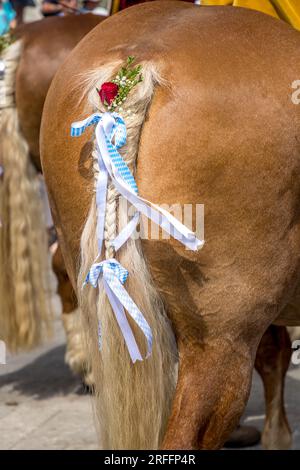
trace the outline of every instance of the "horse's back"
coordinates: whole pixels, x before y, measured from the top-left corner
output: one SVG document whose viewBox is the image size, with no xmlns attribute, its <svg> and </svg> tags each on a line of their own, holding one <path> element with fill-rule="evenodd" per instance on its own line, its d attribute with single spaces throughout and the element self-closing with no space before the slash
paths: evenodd
<svg viewBox="0 0 300 470">
<path fill-rule="evenodd" d="M 226 7 L 204 8 L 178 2 L 154 2 L 132 8 L 108 19 L 88 34 L 66 61 L 56 76 L 46 102 L 43 146 L 45 169 L 49 168 L 54 180 L 65 171 L 69 178 L 61 192 L 67 212 L 67 195 L 73 183 L 78 190 L 78 198 L 74 195 L 71 203 L 76 207 L 83 207 L 82 218 L 77 217 L 78 227 L 82 226 L 90 203 L 90 194 L 86 189 L 92 185 L 92 180 L 82 177 L 83 173 L 78 172 L 78 142 L 67 138 L 71 122 L 84 116 L 87 110 L 82 79 L 91 71 L 134 54 L 138 62 L 152 62 L 168 84 L 157 88 L 142 132 L 138 157 L 137 178 L 141 194 L 160 203 L 174 201 L 193 203 L 203 202 L 206 206 L 206 238 L 214 249 L 223 250 L 232 236 L 238 215 L 244 231 L 261 230 L 261 238 L 268 222 L 271 228 L 283 230 L 281 224 L 291 201 L 282 202 L 280 195 L 290 183 L 291 175 L 299 173 L 299 149 L 296 138 L 300 130 L 300 118 L 298 109 L 291 100 L 292 82 L 300 76 L 299 60 L 300 34 L 280 21 L 250 10 Z M 226 235 L 221 239 L 217 235 L 221 222 Z M 274 201 L 279 202 L 278 217 L 274 218 Z M 262 211 L 267 215 L 263 225 L 261 219 Z M 88 137 L 80 140 L 81 148 Z M 287 216 L 290 220 L 294 216 L 290 211 Z"/>
<path fill-rule="evenodd" d="M 255 55 L 258 68 L 262 63 L 266 68 L 261 72 L 274 75 L 275 67 L 285 63 L 290 66 L 298 58 L 299 42 L 299 33 L 289 26 L 264 14 L 243 8 L 225 7 L 199 7 L 181 2 L 154 2 L 142 4 L 111 17 L 92 31 L 81 43 L 81 47 L 70 57 L 69 66 L 73 67 L 74 61 L 82 72 L 106 63 L 134 54 L 140 61 L 151 60 L 160 64 L 166 72 L 172 70 L 171 80 L 176 69 L 186 77 L 188 72 L 192 75 L 212 74 L 215 78 L 226 70 L 232 79 L 232 66 L 239 68 L 246 64 L 250 68 Z"/>
<path fill-rule="evenodd" d="M 22 39 L 22 53 L 18 69 L 16 84 L 16 100 L 22 131 L 26 140 L 29 145 L 31 154 L 37 167 L 40 168 L 39 153 L 39 132 L 43 107 L 50 84 L 58 68 L 72 50 L 83 37 L 105 18 L 88 13 L 87 15 L 72 15 L 64 17 L 51 17 L 18 27 L 16 37 Z"/>
</svg>

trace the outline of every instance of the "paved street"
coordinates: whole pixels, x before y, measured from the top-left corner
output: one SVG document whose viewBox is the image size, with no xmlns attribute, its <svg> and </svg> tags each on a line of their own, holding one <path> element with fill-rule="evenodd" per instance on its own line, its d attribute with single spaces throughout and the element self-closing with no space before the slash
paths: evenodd
<svg viewBox="0 0 300 470">
<path fill-rule="evenodd" d="M 94 428 L 90 396 L 86 395 L 79 380 L 73 376 L 68 367 L 64 363 L 64 334 L 60 320 L 57 320 L 55 338 L 49 344 L 30 353 L 7 357 L 7 365 L 0 365 L 0 426 L 1 432 L 0 449 L 97 449 L 97 440 Z"/>
<path fill-rule="evenodd" d="M 56 321 L 55 338 L 50 343 L 30 353 L 7 357 L 7 365 L 0 365 L 0 426 L 1 432 L 0 449 L 97 449 L 97 441 L 94 429 L 90 397 L 84 393 L 80 381 L 75 378 L 64 363 L 64 335 L 59 317 Z M 287 411 L 294 434 L 294 449 L 300 449 L 300 367 L 291 366 L 287 379 L 286 392 Z M 251 396 L 243 421 L 262 429 L 264 418 L 264 404 L 262 388 L 260 380 L 255 373 Z"/>
</svg>

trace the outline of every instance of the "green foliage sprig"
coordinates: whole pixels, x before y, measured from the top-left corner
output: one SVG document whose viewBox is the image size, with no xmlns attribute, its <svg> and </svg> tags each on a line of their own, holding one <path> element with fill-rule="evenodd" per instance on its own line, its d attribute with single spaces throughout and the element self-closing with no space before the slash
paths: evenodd
<svg viewBox="0 0 300 470">
<path fill-rule="evenodd" d="M 8 47 L 13 43 L 15 39 L 11 32 L 9 32 L 0 36 L 0 56 L 4 51 L 7 47 Z"/>
<path fill-rule="evenodd" d="M 135 60 L 135 56 L 129 56 L 125 66 L 121 67 L 116 76 L 112 81 L 114 83 L 118 86 L 118 93 L 115 98 L 108 107 L 109 110 L 115 110 L 119 107 L 119 111 L 122 111 L 122 106 L 125 102 L 130 91 L 139 83 L 143 81 L 143 77 L 141 72 L 142 66 L 138 65 L 133 67 L 133 64 Z"/>
</svg>

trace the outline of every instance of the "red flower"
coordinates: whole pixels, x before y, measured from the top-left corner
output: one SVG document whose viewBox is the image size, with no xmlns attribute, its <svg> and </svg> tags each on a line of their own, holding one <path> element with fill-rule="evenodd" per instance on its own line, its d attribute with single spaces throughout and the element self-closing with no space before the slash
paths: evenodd
<svg viewBox="0 0 300 470">
<path fill-rule="evenodd" d="M 100 97 L 102 103 L 105 104 L 110 105 L 111 103 L 117 95 L 118 94 L 118 90 L 119 88 L 117 84 L 110 82 L 106 82 L 104 83 L 103 83 L 100 90 L 97 90 Z"/>
</svg>

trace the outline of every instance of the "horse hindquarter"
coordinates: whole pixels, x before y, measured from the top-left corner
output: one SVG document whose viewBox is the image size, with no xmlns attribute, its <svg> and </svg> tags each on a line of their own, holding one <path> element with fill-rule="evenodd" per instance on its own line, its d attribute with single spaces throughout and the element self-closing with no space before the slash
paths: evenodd
<svg viewBox="0 0 300 470">
<path fill-rule="evenodd" d="M 73 71 L 97 77 L 97 69 L 110 70 L 111 78 L 119 63 L 132 53 L 145 66 L 151 62 L 166 81 L 156 87 L 139 140 L 136 177 L 140 195 L 156 203 L 205 204 L 205 247 L 198 253 L 187 252 L 174 240 L 149 240 L 141 242 L 146 262 L 175 331 L 179 352 L 179 376 L 168 427 L 163 444 L 164 448 L 215 448 L 221 446 L 243 411 L 248 395 L 256 350 L 261 337 L 291 296 L 298 278 L 300 230 L 297 217 L 299 200 L 299 149 L 295 137 L 300 131 L 299 112 L 290 99 L 290 85 L 300 71 L 296 61 L 300 44 L 298 34 L 284 25 L 260 14 L 239 9 L 215 8 L 203 9 L 172 2 L 165 5 L 159 3 L 139 6 L 106 21 L 84 40 L 56 76 L 46 103 L 42 134 L 43 165 L 58 230 L 70 274 L 75 282 L 80 235 L 90 207 L 93 212 L 89 217 L 90 230 L 95 230 L 95 206 L 91 202 L 93 191 L 93 173 L 91 169 L 91 147 L 84 136 L 73 142 L 66 137 L 71 122 L 84 117 L 95 108 L 86 101 L 89 88 L 82 97 L 81 83 Z M 130 394 L 138 398 L 140 418 L 147 419 L 141 394 L 134 394 L 138 387 L 138 373 L 147 363 L 127 366 L 112 387 L 128 388 L 128 373 L 134 385 Z M 122 438 L 128 431 L 129 422 L 125 420 L 109 445 L 116 447 L 131 444 Z M 97 348 L 96 315 L 88 330 L 91 341 Z M 96 300 L 94 293 L 89 291 L 88 308 L 93 313 Z M 86 235 L 82 240 L 82 252 L 88 249 L 90 240 Z M 105 367 L 114 365 L 113 349 Z M 157 339 L 163 358 L 163 341 Z M 94 86 L 101 86 L 101 78 L 99 74 Z M 63 85 L 68 77 L 70 84 L 68 91 Z M 133 27 L 134 23 L 141 25 L 138 32 Z M 130 358 L 123 354 L 123 365 Z M 147 444 L 156 442 L 151 435 Z M 274 73 L 280 68 L 280 76 Z"/>
</svg>

